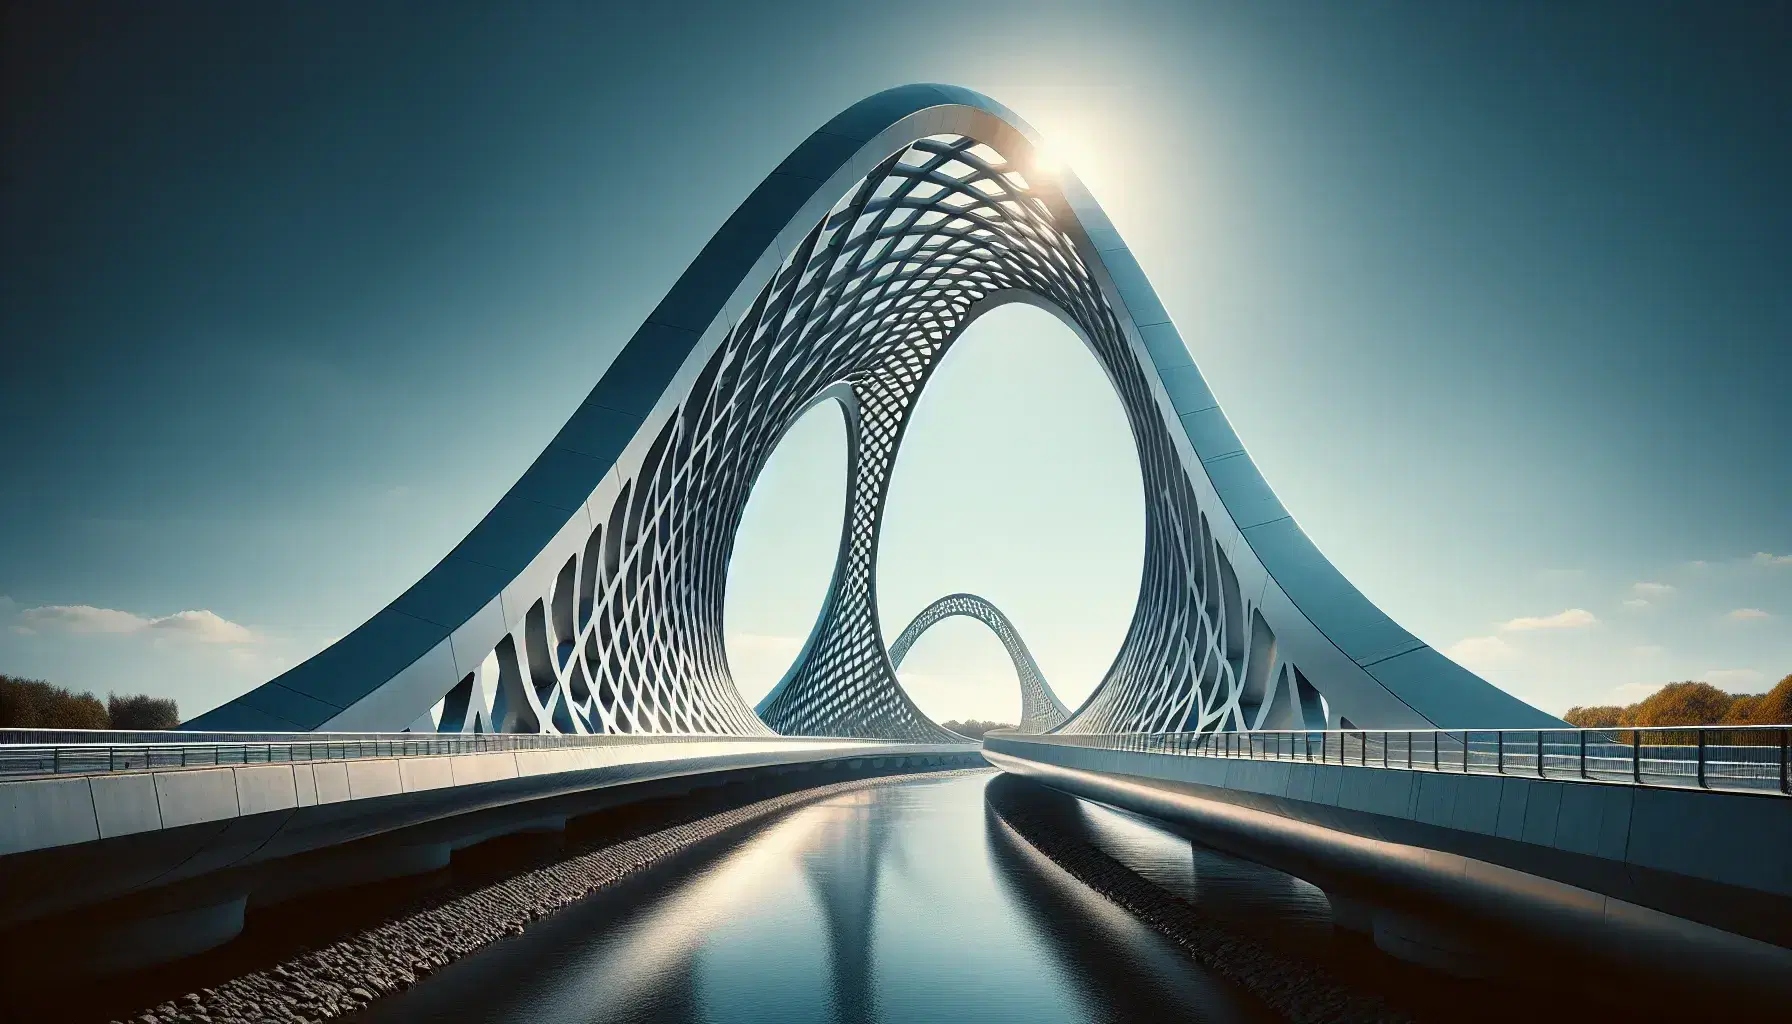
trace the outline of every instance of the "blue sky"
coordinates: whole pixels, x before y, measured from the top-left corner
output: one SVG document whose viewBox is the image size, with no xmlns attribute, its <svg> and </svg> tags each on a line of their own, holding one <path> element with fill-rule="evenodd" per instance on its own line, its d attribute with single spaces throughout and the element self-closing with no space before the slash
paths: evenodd
<svg viewBox="0 0 1792 1024">
<path fill-rule="evenodd" d="M 1792 670 L 1792 418 L 1785 413 L 1792 361 L 1792 87 L 1782 69 L 1792 27 L 1773 5 L 1116 3 L 786 5 L 775 18 L 742 5 L 468 6 L 11 6 L 6 16 L 0 204 L 0 494 L 0 669 L 94 689 L 171 693 L 189 714 L 227 699 L 347 632 L 423 573 L 510 486 L 729 209 L 808 131 L 860 96 L 908 80 L 953 81 L 991 94 L 1032 120 L 1091 186 L 1145 266 L 1241 437 L 1290 511 L 1356 584 L 1415 633 L 1541 707 L 1622 699 L 1680 677 L 1757 691 Z M 1081 697 L 1117 647 L 1138 573 L 1137 505 L 1116 406 L 1075 341 L 1053 321 L 1019 312 L 973 327 L 924 398 L 897 472 L 880 574 L 886 631 L 950 589 L 981 590 L 1009 611 L 1067 701 Z M 801 545 L 838 525 L 827 504 L 825 422 L 792 435 L 746 525 L 733 638 L 769 651 L 803 633 L 807 575 L 750 573 L 756 543 Z M 998 646 L 970 624 L 949 624 L 918 646 L 903 674 L 932 713 L 986 717 L 1014 704 Z M 1029 438 L 1081 439 L 1062 456 Z"/>
</svg>

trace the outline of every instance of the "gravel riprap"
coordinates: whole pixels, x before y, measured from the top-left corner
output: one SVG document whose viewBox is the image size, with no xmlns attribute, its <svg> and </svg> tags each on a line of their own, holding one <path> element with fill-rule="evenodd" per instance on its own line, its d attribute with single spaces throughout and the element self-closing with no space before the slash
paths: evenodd
<svg viewBox="0 0 1792 1024">
<path fill-rule="evenodd" d="M 990 772 L 988 768 L 967 768 L 849 780 L 771 797 L 572 857 L 457 896 L 441 904 L 412 912 L 278 964 L 160 1004 L 127 1019 L 136 1024 L 195 1024 L 321 1021 L 350 1013 L 380 997 L 408 988 L 430 973 L 497 940 L 522 933 L 528 924 L 695 844 L 769 816 L 846 791 L 909 780 Z"/>
<path fill-rule="evenodd" d="M 1376 997 L 1350 989 L 1319 965 L 1293 960 L 1243 936 L 1216 926 L 1188 903 L 1130 869 L 1100 849 L 1077 838 L 1067 838 L 1060 824 L 1042 811 L 1041 802 L 1059 799 L 1055 791 L 1038 792 L 1035 784 L 1010 776 L 996 780 L 986 791 L 989 806 L 1019 838 L 1079 880 L 1185 950 L 1197 962 L 1240 985 L 1277 1012 L 1300 1024 L 1387 1024 L 1409 1020 Z"/>
</svg>

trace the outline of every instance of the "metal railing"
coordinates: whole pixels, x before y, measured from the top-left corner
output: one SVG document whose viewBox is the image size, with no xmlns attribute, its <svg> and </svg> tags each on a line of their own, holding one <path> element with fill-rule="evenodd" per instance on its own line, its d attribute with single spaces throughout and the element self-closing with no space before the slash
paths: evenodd
<svg viewBox="0 0 1792 1024">
<path fill-rule="evenodd" d="M 359 733 L 269 733 L 253 734 L 166 732 L 91 732 L 79 730 L 0 730 L 0 779 L 222 766 L 238 766 L 308 761 L 466 754 L 510 751 L 698 743 L 865 744 L 864 740 L 787 736 L 639 735 Z"/>
<path fill-rule="evenodd" d="M 1177 755 L 1321 763 L 1466 774 L 1513 775 L 1537 778 L 1792 795 L 1792 726 L 1610 729 L 1486 730 L 1359 730 L 1077 735 L 1025 737 L 1082 746 Z"/>
</svg>

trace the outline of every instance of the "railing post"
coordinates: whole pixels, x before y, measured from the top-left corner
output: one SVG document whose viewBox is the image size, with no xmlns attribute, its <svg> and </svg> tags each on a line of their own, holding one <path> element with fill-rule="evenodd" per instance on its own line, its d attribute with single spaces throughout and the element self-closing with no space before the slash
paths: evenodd
<svg viewBox="0 0 1792 1024">
<path fill-rule="evenodd" d="M 1698 742 L 1697 747 L 1697 783 L 1700 788 L 1706 788 L 1706 757 L 1707 731 L 1702 728 L 1697 731 Z"/>
<path fill-rule="evenodd" d="M 1463 751 L 1462 758 L 1463 772 L 1465 775 L 1469 773 L 1470 765 L 1469 749 L 1470 745 L 1470 733 L 1466 728 L 1463 732 Z"/>
<path fill-rule="evenodd" d="M 1503 756 L 1503 744 L 1504 730 L 1496 730 L 1496 774 L 1503 774 L 1504 769 Z"/>
<path fill-rule="evenodd" d="M 1792 740 L 1792 730 L 1782 727 L 1779 731 L 1780 739 L 1779 747 L 1780 751 L 1780 788 L 1782 793 L 1792 794 L 1792 769 L 1788 759 L 1789 747 L 1789 740 Z"/>
<path fill-rule="evenodd" d="M 1632 759 L 1633 783 L 1639 786 L 1642 782 L 1640 750 L 1641 728 L 1632 728 Z"/>
<path fill-rule="evenodd" d="M 1431 734 L 1432 738 L 1433 754 L 1433 767 L 1434 771 L 1440 769 L 1439 740 L 1440 733 L 1433 729 Z"/>
<path fill-rule="evenodd" d="M 1406 733 L 1406 753 L 1405 766 L 1407 770 L 1413 770 L 1413 734 L 1409 729 Z"/>
<path fill-rule="evenodd" d="M 1540 778 L 1545 777 L 1544 731 L 1538 728 L 1536 735 L 1536 748 L 1537 772 Z"/>
<path fill-rule="evenodd" d="M 1588 777 L 1586 761 L 1586 734 L 1585 730 L 1578 731 L 1579 743 L 1579 776 L 1584 779 Z"/>
<path fill-rule="evenodd" d="M 1367 765 L 1367 744 L 1366 739 L 1367 735 L 1367 731 L 1359 731 L 1360 758 L 1360 763 L 1363 767 Z"/>
</svg>

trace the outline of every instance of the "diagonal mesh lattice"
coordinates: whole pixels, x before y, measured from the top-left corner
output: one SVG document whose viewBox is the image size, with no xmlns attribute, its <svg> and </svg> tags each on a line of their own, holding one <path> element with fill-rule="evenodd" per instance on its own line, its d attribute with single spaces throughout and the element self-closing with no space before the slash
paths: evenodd
<svg viewBox="0 0 1792 1024">
<path fill-rule="evenodd" d="M 827 604 L 797 664 L 758 707 L 759 717 L 779 733 L 948 738 L 902 692 L 881 641 L 875 597 L 877 539 L 894 459 L 915 400 L 945 351 L 980 309 L 1016 299 L 1044 303 L 1077 325 L 1119 391 L 1140 453 L 1147 498 L 1147 543 L 1138 611 L 1109 675 L 1071 727 L 1100 730 L 1246 727 L 1266 694 L 1275 644 L 1239 592 L 1197 506 L 1147 382 L 1095 280 L 1046 203 L 1001 155 L 967 137 L 926 138 L 883 160 L 807 232 L 707 363 L 580 556 L 569 561 L 553 594 L 487 660 L 495 678 L 491 728 L 647 732 L 749 732 L 762 728 L 736 696 L 723 651 L 721 612 L 728 560 L 750 487 L 786 426 L 817 400 L 837 400 L 848 410 L 850 483 L 846 529 Z M 468 728 L 469 716 L 443 715 L 446 728 Z"/>
<path fill-rule="evenodd" d="M 1015 731 L 1022 733 L 1044 733 L 1057 727 L 1069 719 L 1069 712 L 1049 687 L 1031 653 L 1006 615 L 987 600 L 975 594 L 960 593 L 946 596 L 932 603 L 919 612 L 891 645 L 888 652 L 893 668 L 899 668 L 911 647 L 928 629 L 947 618 L 958 616 L 973 618 L 988 627 L 1003 645 L 1014 666 L 1022 697 L 1022 715 Z"/>
</svg>

